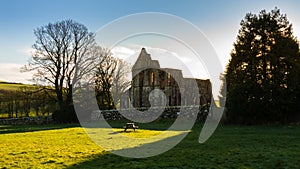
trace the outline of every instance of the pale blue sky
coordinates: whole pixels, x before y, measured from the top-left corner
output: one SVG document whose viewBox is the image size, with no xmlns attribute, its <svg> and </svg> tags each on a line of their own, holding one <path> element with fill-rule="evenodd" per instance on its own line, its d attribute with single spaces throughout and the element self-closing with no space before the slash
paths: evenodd
<svg viewBox="0 0 300 169">
<path fill-rule="evenodd" d="M 120 17 L 134 13 L 147 12 L 160 12 L 173 14 L 183 18 L 191 22 L 201 29 L 214 46 L 223 66 L 227 64 L 232 45 L 235 40 L 239 28 L 239 24 L 247 12 L 257 13 L 262 9 L 269 11 L 276 6 L 280 9 L 282 13 L 286 13 L 289 20 L 293 23 L 295 36 L 300 37 L 300 1 L 294 0 L 283 0 L 279 1 L 271 0 L 249 0 L 245 1 L 237 0 L 225 0 L 221 1 L 213 0 L 202 1 L 182 0 L 109 0 L 105 1 L 95 0 L 51 0 L 46 1 L 34 0 L 2 0 L 0 7 L 0 80 L 19 81 L 24 82 L 25 78 L 28 79 L 29 74 L 19 74 L 17 68 L 21 65 L 26 64 L 30 56 L 30 49 L 35 40 L 33 33 L 34 29 L 50 22 L 54 22 L 66 19 L 72 19 L 87 26 L 90 31 L 94 32 L 106 24 Z"/>
</svg>

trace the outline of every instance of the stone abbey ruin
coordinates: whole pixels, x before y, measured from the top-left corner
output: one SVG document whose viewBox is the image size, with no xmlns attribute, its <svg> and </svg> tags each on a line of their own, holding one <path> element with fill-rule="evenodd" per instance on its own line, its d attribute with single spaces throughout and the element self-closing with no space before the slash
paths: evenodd
<svg viewBox="0 0 300 169">
<path fill-rule="evenodd" d="M 192 119 L 205 120 L 208 115 L 212 115 L 212 112 L 209 112 L 211 105 L 213 106 L 214 102 L 212 102 L 212 85 L 209 79 L 206 80 L 193 78 L 187 78 L 183 77 L 182 70 L 170 68 L 161 68 L 158 60 L 152 60 L 151 55 L 147 53 L 145 48 L 142 48 L 140 53 L 135 63 L 132 68 L 132 79 L 130 88 L 120 96 L 120 109 L 114 110 L 108 110 L 94 111 L 89 118 L 93 121 L 98 120 L 101 112 L 106 120 L 120 120 L 129 119 L 133 121 L 138 121 L 144 123 L 145 121 L 150 122 L 154 120 L 165 119 L 176 119 L 179 115 L 183 118 Z M 145 113 L 140 113 L 140 111 L 147 112 Z"/>
<path fill-rule="evenodd" d="M 152 60 L 151 55 L 147 53 L 145 48 L 142 48 L 140 53 L 135 63 L 132 68 L 132 79 L 131 86 L 128 91 L 130 97 L 122 98 L 121 107 L 126 108 L 132 108 L 132 106 L 139 109 L 144 108 L 148 108 L 155 105 L 169 107 L 184 106 L 197 105 L 201 107 L 209 107 L 211 102 L 212 94 L 212 87 L 211 83 L 209 79 L 204 80 L 200 79 L 190 78 L 183 78 L 182 70 L 170 68 L 161 68 L 158 60 Z M 189 97 L 182 97 L 185 92 L 189 92 L 190 88 L 193 84 L 194 83 L 198 91 L 193 93 L 187 93 Z M 157 94 L 150 94 L 154 89 L 158 89 L 163 92 L 165 96 Z M 164 100 L 164 106 L 162 104 Z"/>
</svg>

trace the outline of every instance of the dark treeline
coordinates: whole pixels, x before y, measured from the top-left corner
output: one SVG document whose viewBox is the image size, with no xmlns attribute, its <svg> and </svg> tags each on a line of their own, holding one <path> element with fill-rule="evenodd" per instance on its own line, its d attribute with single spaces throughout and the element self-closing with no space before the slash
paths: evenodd
<svg viewBox="0 0 300 169">
<path fill-rule="evenodd" d="M 53 111 L 57 108 L 56 103 L 53 98 L 54 94 L 54 93 L 47 89 L 43 87 L 33 86 L 23 86 L 16 90 L 3 90 L 5 89 L 0 90 L 0 112 L 1 118 L 15 118 L 35 116 L 47 116 L 51 115 Z"/>
</svg>

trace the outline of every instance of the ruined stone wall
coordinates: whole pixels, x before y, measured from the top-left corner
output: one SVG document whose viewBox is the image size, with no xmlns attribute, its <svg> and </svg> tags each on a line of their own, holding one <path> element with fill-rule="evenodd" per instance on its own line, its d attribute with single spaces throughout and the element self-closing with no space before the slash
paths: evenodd
<svg viewBox="0 0 300 169">
<path fill-rule="evenodd" d="M 167 106 L 176 106 L 180 105 L 181 99 L 180 94 L 180 90 L 176 80 L 167 72 L 159 69 L 147 69 L 142 71 L 133 78 L 132 82 L 132 86 L 130 90 L 132 95 L 131 100 L 133 104 L 133 106 L 137 108 L 144 107 L 150 107 L 149 94 L 155 89 L 159 89 L 163 91 L 166 97 Z M 161 95 L 153 95 L 154 98 L 155 96 L 154 102 L 157 102 L 157 104 L 153 103 L 153 104 L 158 105 L 164 98 L 163 99 Z"/>
<path fill-rule="evenodd" d="M 166 101 L 166 106 L 178 106 L 191 104 L 198 105 L 205 105 L 210 104 L 212 96 L 212 91 L 211 84 L 210 80 L 192 79 L 187 78 L 183 78 L 180 73 L 177 73 L 177 78 L 175 72 L 175 77 L 173 76 L 174 74 L 166 72 L 165 70 L 159 69 L 147 69 L 142 71 L 133 78 L 132 85 L 131 90 L 130 88 L 131 94 L 131 101 L 135 108 L 146 107 L 151 107 L 149 99 L 149 94 L 155 89 L 159 89 L 164 92 Z M 195 86 L 195 82 L 198 89 L 198 93 L 189 93 L 192 91 L 191 86 Z M 160 102 L 164 99 L 160 96 L 156 96 L 154 100 L 157 102 Z M 182 93 L 187 92 L 187 97 L 182 97 Z M 182 99 L 180 98 L 185 98 L 186 100 Z"/>
<path fill-rule="evenodd" d="M 145 49 L 143 48 L 136 62 L 133 66 L 132 71 L 132 84 L 130 90 L 129 88 L 130 101 L 128 101 L 128 98 L 123 99 L 121 107 L 126 108 L 131 108 L 129 102 L 131 102 L 132 106 L 136 108 L 147 107 L 151 107 L 149 98 L 149 94 L 155 89 L 159 89 L 164 92 L 166 101 L 166 106 L 180 106 L 189 104 L 198 105 L 209 105 L 211 101 L 212 95 L 212 89 L 210 80 L 206 80 L 189 78 L 184 78 L 181 70 L 169 68 L 160 68 L 159 61 L 151 59 L 151 55 L 147 53 Z M 159 94 L 158 96 L 154 95 L 153 104 L 158 105 L 155 103 L 161 103 L 163 99 Z M 191 89 L 194 85 L 198 87 L 198 92 L 190 93 Z M 187 97 L 181 97 L 183 96 L 189 96 Z"/>
</svg>

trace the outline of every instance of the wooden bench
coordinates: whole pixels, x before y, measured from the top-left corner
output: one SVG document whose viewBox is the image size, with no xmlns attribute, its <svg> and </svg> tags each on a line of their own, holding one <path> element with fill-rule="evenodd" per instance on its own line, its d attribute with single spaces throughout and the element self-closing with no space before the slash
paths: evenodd
<svg viewBox="0 0 300 169">
<path fill-rule="evenodd" d="M 124 130 L 125 133 L 127 129 L 133 129 L 134 131 L 139 128 L 137 127 L 139 126 L 137 126 L 133 123 L 125 123 L 127 124 L 123 126 Z"/>
</svg>

